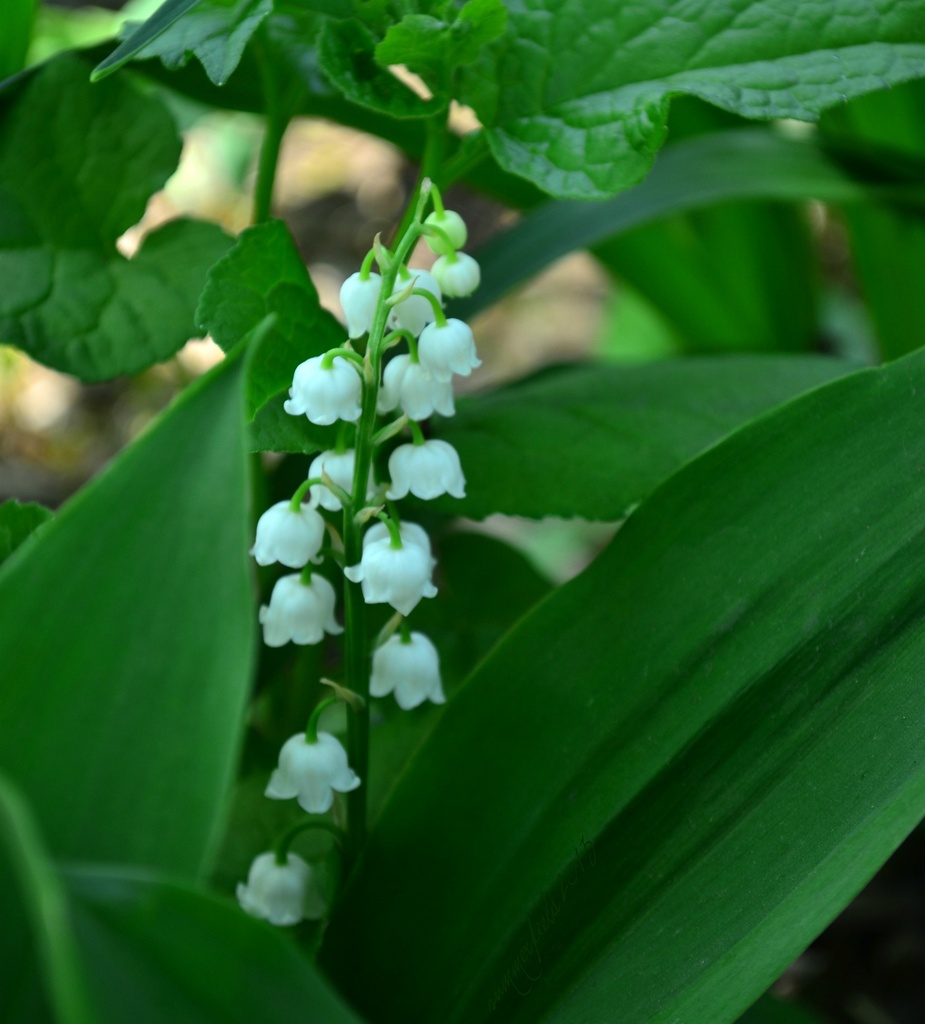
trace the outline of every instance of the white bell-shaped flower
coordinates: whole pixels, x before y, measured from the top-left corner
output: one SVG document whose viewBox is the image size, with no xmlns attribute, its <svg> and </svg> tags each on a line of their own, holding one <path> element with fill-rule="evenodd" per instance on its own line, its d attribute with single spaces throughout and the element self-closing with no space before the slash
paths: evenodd
<svg viewBox="0 0 925 1024">
<path fill-rule="evenodd" d="M 455 415 L 455 409 L 452 386 L 450 381 L 437 381 L 420 363 L 412 362 L 410 355 L 402 353 L 390 360 L 385 369 L 377 407 L 380 414 L 390 412 L 400 405 L 409 418 L 416 421 L 426 419 L 436 412 L 444 416 Z"/>
<path fill-rule="evenodd" d="M 409 443 L 398 446 L 392 453 L 388 462 L 391 484 L 386 496 L 397 501 L 409 493 L 424 500 L 430 500 L 446 493 L 458 499 L 465 497 L 465 479 L 456 450 L 447 442 L 435 438 L 419 444 Z"/>
<path fill-rule="evenodd" d="M 329 368 L 323 365 L 324 356 L 318 356 L 302 362 L 295 371 L 292 385 L 289 390 L 290 398 L 284 402 L 284 410 L 291 415 L 306 415 L 309 421 L 317 425 L 329 425 L 340 419 L 350 422 L 358 420 L 361 414 L 362 386 L 360 375 L 347 358 L 335 356 Z"/>
<path fill-rule="evenodd" d="M 426 243 L 433 253 L 444 254 L 464 247 L 467 239 L 467 229 L 465 223 L 459 214 L 451 210 L 434 211 L 425 218 L 424 224 L 440 229 L 447 237 L 449 243 L 441 236 L 433 236 L 425 235 Z"/>
<path fill-rule="evenodd" d="M 340 300 L 344 312 L 349 338 L 354 339 L 359 338 L 371 329 L 381 289 L 381 276 L 370 272 L 365 279 L 359 271 L 347 278 L 340 290 Z"/>
<path fill-rule="evenodd" d="M 424 533 L 425 548 L 418 538 L 410 539 L 407 524 L 402 524 L 402 547 L 392 547 L 391 536 L 377 533 L 372 540 L 365 537 L 360 564 L 344 569 L 345 576 L 354 583 L 361 583 L 364 599 L 368 604 L 387 603 L 404 615 L 408 615 L 423 597 L 432 598 L 438 591 L 431 581 L 435 562 L 430 553 L 430 545 Z M 418 526 L 417 531 L 425 532 Z"/>
<path fill-rule="evenodd" d="M 261 607 L 259 617 L 266 645 L 272 647 L 282 646 L 289 641 L 300 645 L 313 644 L 321 641 L 325 632 L 335 636 L 344 630 L 335 620 L 334 613 L 336 598 L 334 587 L 324 578 L 315 572 L 308 583 L 303 582 L 299 573 L 281 577 L 274 586 L 269 604 Z"/>
<path fill-rule="evenodd" d="M 333 482 L 349 494 L 352 490 L 355 465 L 355 451 L 350 449 L 343 452 L 329 451 L 323 452 L 314 458 L 309 469 L 308 478 L 320 478 L 325 472 Z M 340 499 L 326 486 L 320 484 L 311 486 L 310 493 L 312 501 L 331 511 L 339 511 L 342 507 Z M 366 496 L 370 497 L 375 489 L 372 469 L 370 469 Z"/>
<path fill-rule="evenodd" d="M 429 537 L 425 529 L 418 524 L 402 521 L 400 525 L 400 534 L 403 545 L 413 544 L 425 551 L 430 560 L 431 570 L 436 566 L 436 561 L 432 557 L 432 550 Z M 363 547 L 391 537 L 387 525 L 381 521 L 377 521 L 370 526 L 363 538 Z"/>
<path fill-rule="evenodd" d="M 265 566 L 278 562 L 290 568 L 302 568 L 316 557 L 323 543 L 325 531 L 324 520 L 314 508 L 304 504 L 298 511 L 292 511 L 289 501 L 282 501 L 275 504 L 262 514 L 257 524 L 255 543 L 250 552 L 260 566 Z"/>
<path fill-rule="evenodd" d="M 349 766 L 346 752 L 340 741 L 328 733 L 319 732 L 315 743 L 309 743 L 304 733 L 298 733 L 286 741 L 280 751 L 278 767 L 274 769 L 264 794 L 271 799 L 296 799 L 300 806 L 309 813 L 326 813 L 332 805 L 335 791 L 345 793 L 354 790 L 361 784 L 361 780 Z"/>
<path fill-rule="evenodd" d="M 389 316 L 389 327 L 407 330 L 417 338 L 426 325 L 434 321 L 436 315 L 432 304 L 426 297 L 411 295 L 393 307 Z M 429 292 L 434 295 L 438 302 L 442 302 L 442 293 L 439 285 L 430 272 L 417 268 L 408 268 L 407 272 L 398 276 L 393 291 L 393 295 L 405 291 L 413 280 L 415 289 Z"/>
<path fill-rule="evenodd" d="M 411 632 L 408 639 L 395 634 L 373 653 L 370 692 L 372 696 L 381 697 L 394 692 L 397 703 L 404 711 L 416 707 L 427 700 L 440 705 L 445 702 L 439 667 L 439 655 L 436 648 L 428 638 L 419 632 Z"/>
<path fill-rule="evenodd" d="M 266 920 L 277 926 L 289 926 L 297 924 L 304 919 L 317 920 L 324 916 L 326 904 L 309 865 L 298 855 L 288 852 L 286 864 L 279 864 L 275 852 L 266 852 L 255 858 L 249 870 L 247 882 L 237 884 L 236 895 L 240 906 L 251 916 Z"/>
<path fill-rule="evenodd" d="M 460 320 L 451 317 L 443 326 L 433 323 L 424 328 L 418 343 L 419 359 L 422 366 L 437 380 L 443 382 L 450 381 L 454 373 L 463 376 L 469 376 L 473 369 L 481 365 L 481 361 L 477 357 L 473 334 L 468 325 Z"/>
<path fill-rule="evenodd" d="M 432 269 L 432 274 L 439 284 L 444 295 L 450 297 L 462 297 L 470 295 L 478 288 L 481 278 L 479 265 L 474 258 L 462 252 L 442 255 L 436 260 Z"/>
</svg>

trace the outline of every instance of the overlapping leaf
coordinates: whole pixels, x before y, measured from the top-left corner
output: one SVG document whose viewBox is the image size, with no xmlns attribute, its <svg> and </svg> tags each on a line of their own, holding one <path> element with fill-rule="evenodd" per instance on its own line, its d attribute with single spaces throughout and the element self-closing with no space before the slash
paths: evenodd
<svg viewBox="0 0 925 1024">
<path fill-rule="evenodd" d="M 244 704 L 250 681 L 254 631 L 253 601 L 247 564 L 248 524 L 242 361 L 236 357 L 193 386 L 162 419 L 44 526 L 41 535 L 15 553 L 0 570 L 0 658 L 5 670 L 0 693 L 0 766 L 27 794 L 54 856 L 156 865 L 191 877 L 204 867 L 216 842 L 243 723 Z"/>
<path fill-rule="evenodd" d="M 4 562 L 36 529 L 51 518 L 51 512 L 39 504 L 33 503 L 22 504 L 14 499 L 0 504 L 0 565 Z"/>
<path fill-rule="evenodd" d="M 479 519 L 496 512 L 539 518 L 549 515 L 578 516 L 594 520 L 616 520 L 685 462 L 739 426 L 785 400 L 852 370 L 850 362 L 818 357 L 739 356 L 664 361 L 634 366 L 583 364 L 546 370 L 534 377 L 481 396 L 460 400 L 456 417 L 435 422 L 435 434 L 456 446 L 467 476 L 467 496 L 463 499 L 441 499 L 440 508 Z"/>
<path fill-rule="evenodd" d="M 735 434 L 673 477 L 627 521 L 609 548 L 589 569 L 535 608 L 479 668 L 452 702 L 394 792 L 327 935 L 323 958 L 355 1003 L 382 1024 L 413 1019 L 588 1024 L 611 1018 L 630 1024 L 725 1024 L 733 1022 L 858 890 L 925 812 L 925 700 L 920 682 L 925 660 L 925 531 L 921 395 L 925 382 L 925 358 L 916 355 L 880 370 L 864 371 L 814 391 Z M 442 921 L 440 928 L 420 929 L 423 919 Z"/>
<path fill-rule="evenodd" d="M 578 198 L 603 198 L 635 183 L 646 173 L 664 139 L 668 102 L 673 95 L 689 94 L 746 117 L 815 119 L 821 111 L 849 98 L 923 75 L 925 25 L 918 5 L 894 0 L 876 6 L 854 1 L 835 6 L 800 0 L 783 8 L 773 0 L 733 0 L 720 6 L 707 0 L 672 0 L 668 4 L 614 5 L 608 0 L 518 0 L 508 5 L 508 30 L 466 74 L 462 98 L 473 106 L 488 130 L 493 153 L 505 169 L 525 176 L 553 194 Z"/>
<path fill-rule="evenodd" d="M 86 63 L 70 54 L 55 59 L 0 96 L 0 272 L 5 283 L 0 295 L 0 341 L 19 347 L 41 362 L 91 381 L 137 372 L 174 354 L 194 333 L 193 312 L 209 266 L 227 249 L 228 239 L 216 225 L 177 220 L 150 234 L 134 259 L 128 260 L 116 250 L 116 239 L 141 219 L 149 196 L 162 186 L 176 166 L 181 146 L 172 120 L 159 100 L 118 79 L 91 87 Z"/>
</svg>

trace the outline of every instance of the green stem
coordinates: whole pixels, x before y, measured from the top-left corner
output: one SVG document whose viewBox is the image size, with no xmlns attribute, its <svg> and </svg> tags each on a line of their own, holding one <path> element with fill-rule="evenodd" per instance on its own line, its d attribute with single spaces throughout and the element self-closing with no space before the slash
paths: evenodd
<svg viewBox="0 0 925 1024">
<path fill-rule="evenodd" d="M 348 743 L 351 766 L 363 782 L 347 795 L 348 823 L 346 854 L 348 867 L 354 863 L 365 841 L 369 754 L 369 689 L 370 651 L 365 608 L 361 585 L 345 579 L 345 681 L 348 688 L 363 698 L 362 706 L 348 712 Z M 419 188 L 411 208 L 412 218 L 401 236 L 388 270 L 384 272 L 380 297 L 369 333 L 367 350 L 368 370 L 364 385 L 360 419 L 357 424 L 353 489 L 353 508 L 362 508 L 366 499 L 366 487 L 373 459 L 377 400 L 390 306 L 385 301 L 392 293 L 400 269 L 409 256 L 421 232 L 420 226 L 427 197 Z M 345 506 L 343 534 L 346 566 L 358 565 L 362 555 L 362 526 L 356 521 L 353 510 Z"/>
<path fill-rule="evenodd" d="M 332 822 L 311 820 L 307 820 L 298 823 L 284 833 L 275 845 L 276 862 L 281 865 L 285 865 L 288 861 L 288 855 L 291 845 L 297 836 L 308 829 L 318 829 L 326 831 L 334 836 L 339 845 L 343 846 L 344 836 L 343 830 Z"/>
<path fill-rule="evenodd" d="M 317 733 L 319 720 L 323 712 L 328 708 L 338 703 L 338 697 L 331 697 L 323 700 L 315 707 L 307 725 L 305 734 L 307 743 L 315 745 L 318 741 L 318 737 Z"/>
<path fill-rule="evenodd" d="M 265 131 L 260 150 L 253 204 L 253 223 L 262 223 L 270 218 L 274 186 L 282 141 L 291 118 L 288 105 L 284 103 L 275 69 L 265 50 L 261 39 L 258 35 L 256 51 L 266 113 Z"/>
<path fill-rule="evenodd" d="M 434 311 L 435 317 L 435 321 L 438 327 L 443 327 L 447 326 L 447 319 L 440 303 L 436 296 L 424 289 L 420 289 L 414 288 L 411 295 L 426 298 L 430 303 Z"/>
<path fill-rule="evenodd" d="M 349 361 L 362 370 L 363 364 L 362 358 L 353 348 L 339 347 L 331 349 L 324 353 L 322 358 L 321 367 L 325 369 L 331 369 L 335 358 L 340 357 Z"/>
<path fill-rule="evenodd" d="M 309 491 L 312 486 L 323 485 L 324 481 L 319 477 L 312 477 L 302 483 L 292 497 L 290 503 L 290 511 L 298 513 L 301 509 L 301 505 L 306 493 Z"/>
<path fill-rule="evenodd" d="M 415 218 L 415 212 L 423 183 L 427 179 L 438 183 L 442 183 L 442 166 L 446 139 L 448 109 L 428 119 L 426 123 L 426 139 L 418 179 L 414 191 L 395 235 L 396 238 L 402 238 Z"/>
<path fill-rule="evenodd" d="M 409 424 L 412 435 L 414 445 L 419 446 L 425 444 L 425 438 L 421 427 L 416 421 L 410 420 Z"/>
</svg>

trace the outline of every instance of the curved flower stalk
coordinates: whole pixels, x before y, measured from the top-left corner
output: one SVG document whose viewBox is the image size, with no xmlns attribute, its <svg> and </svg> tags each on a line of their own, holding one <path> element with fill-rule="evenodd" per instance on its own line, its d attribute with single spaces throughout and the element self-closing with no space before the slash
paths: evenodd
<svg viewBox="0 0 925 1024">
<path fill-rule="evenodd" d="M 443 294 L 466 295 L 478 284 L 479 266 L 459 249 L 468 237 L 462 217 L 444 209 L 438 191 L 424 180 L 411 222 L 391 252 L 377 240 L 359 271 L 346 279 L 340 293 L 349 336 L 342 346 L 305 361 L 295 368 L 286 411 L 320 425 L 340 423 L 337 447 L 313 458 L 307 479 L 289 501 L 278 502 L 261 516 L 252 553 L 262 566 L 278 562 L 303 572 L 281 576 L 260 616 L 267 645 L 313 644 L 343 632 L 345 685 L 316 707 L 306 728 L 287 739 L 266 788 L 267 798 L 296 801 L 309 815 L 342 814 L 338 801 L 347 800 L 345 854 L 355 858 L 365 835 L 365 781 L 369 742 L 368 697 L 393 696 L 402 710 L 444 701 L 438 650 L 424 634 L 411 630 L 406 618 L 421 600 L 437 597 L 430 538 L 420 525 L 400 520 L 391 503 L 387 514 L 382 504 L 413 495 L 426 501 L 441 495 L 465 496 L 465 477 L 456 450 L 443 441 L 426 439 L 421 423 L 434 413 L 453 415 L 453 376 L 468 376 L 480 363 L 470 327 L 443 314 Z M 283 840 L 274 854 L 260 854 L 237 894 L 245 910 L 286 925 L 309 915 L 302 902 L 308 876 Z M 401 629 L 372 650 L 367 638 L 365 604 L 387 603 L 396 610 L 393 628 Z M 347 746 L 333 733 L 317 731 L 321 712 L 339 698 L 349 702 Z M 335 618 L 336 590 L 311 567 L 332 555 L 343 573 L 344 628 Z M 422 236 L 439 256 L 434 274 L 407 264 L 415 244 Z M 342 548 L 323 548 L 325 526 Z M 377 478 L 373 467 L 388 464 L 388 479 Z M 325 516 L 342 513 L 341 533 Z M 309 819 L 319 826 L 339 831 L 329 820 Z M 392 441 L 405 431 L 410 437 Z"/>
</svg>

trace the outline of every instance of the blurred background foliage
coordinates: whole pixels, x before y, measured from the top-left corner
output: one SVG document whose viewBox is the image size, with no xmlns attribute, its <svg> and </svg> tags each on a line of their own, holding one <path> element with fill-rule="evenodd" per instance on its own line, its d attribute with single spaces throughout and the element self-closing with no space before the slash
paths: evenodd
<svg viewBox="0 0 925 1024">
<path fill-rule="evenodd" d="M 785 351 L 839 354 L 867 364 L 894 358 L 918 347 L 925 332 L 925 292 L 919 280 L 925 260 L 925 223 L 897 206 L 741 201 L 663 218 L 566 257 L 475 320 L 473 325 L 486 366 L 464 387 L 481 389 L 555 362 L 593 357 L 620 362 L 659 359 L 681 354 Z M 209 339 L 192 340 L 176 357 L 134 378 L 87 386 L 33 362 L 17 351 L 0 347 L 0 501 L 13 497 L 56 507 L 139 432 L 179 389 L 222 357 Z M 789 970 L 775 988 L 781 997 L 796 998 L 836 1024 L 919 1024 L 925 1015 L 925 834 L 919 828 L 859 898 Z M 323 302 L 337 313 L 339 282 L 356 268 L 376 232 L 390 229 L 413 187 L 415 170 L 391 144 L 324 121 L 295 120 L 285 138 L 274 211 L 289 225 Z M 152 197 L 143 221 L 120 239 L 121 251 L 131 255 L 147 230 L 186 213 L 217 222 L 232 234 L 247 226 L 262 126 L 257 116 L 209 110 L 176 93 L 164 92 L 186 140 L 180 167 L 164 190 Z M 800 139 L 816 133 L 846 160 L 866 169 L 918 176 L 925 149 L 924 84 L 915 83 L 857 100 L 824 116 L 821 125 L 783 124 L 780 130 Z M 616 525 L 547 520 L 537 523 L 495 516 L 482 528 L 524 549 L 539 574 L 531 587 L 566 578 L 580 570 L 607 541 Z M 59 0 L 39 7 L 29 60 L 32 64 L 73 47 L 91 46 L 113 37 L 125 20 L 142 20 L 159 0 L 103 0 L 94 6 Z M 455 187 L 446 199 L 469 223 L 474 248 L 517 220 L 517 214 L 484 195 Z M 693 100 L 676 101 L 669 124 L 671 142 L 745 124 L 739 119 Z M 229 884 L 241 873 L 233 852 L 216 881 Z M 472 114 L 456 111 L 461 126 Z"/>
</svg>

